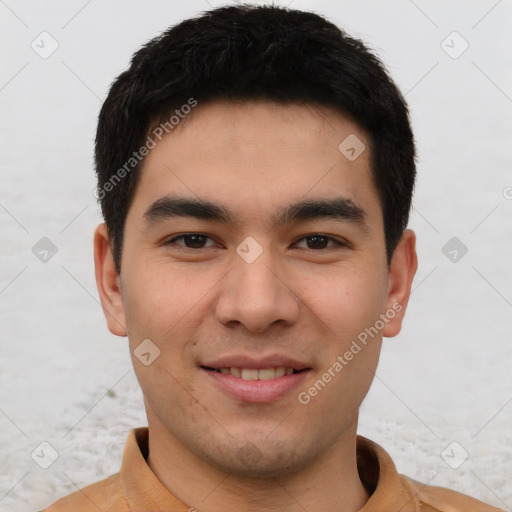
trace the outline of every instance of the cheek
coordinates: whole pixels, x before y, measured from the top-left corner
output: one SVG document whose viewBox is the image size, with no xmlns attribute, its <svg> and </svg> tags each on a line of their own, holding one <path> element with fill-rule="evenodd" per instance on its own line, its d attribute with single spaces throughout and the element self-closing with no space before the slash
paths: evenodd
<svg viewBox="0 0 512 512">
<path fill-rule="evenodd" d="M 211 296 L 208 291 L 213 293 L 219 276 L 196 270 L 188 275 L 186 269 L 177 265 L 151 264 L 136 266 L 126 278 L 127 284 L 124 294 L 126 319 L 129 341 L 133 362 L 142 385 L 147 384 L 147 391 L 162 388 L 162 382 L 169 382 L 170 376 L 166 374 L 165 369 L 181 382 L 189 382 L 191 377 L 187 374 L 195 369 L 192 356 L 197 338 L 195 334 L 202 321 L 207 317 Z M 137 361 L 134 356 L 137 346 L 145 339 L 151 340 L 160 350 L 159 356 L 151 366 L 146 368 Z M 145 370 L 154 366 L 154 371 L 150 372 Z M 173 391 L 169 389 L 164 394 Z"/>
<path fill-rule="evenodd" d="M 190 378 L 188 374 L 192 369 L 188 361 L 183 359 L 183 352 L 190 344 L 193 315 L 204 292 L 196 283 L 183 278 L 181 273 L 164 265 L 153 265 L 145 264 L 133 269 L 126 277 L 126 286 L 124 295 L 126 318 L 131 355 L 135 372 L 143 393 L 152 404 L 152 408 L 160 414 L 165 414 L 169 403 L 175 408 L 190 407 L 194 404 L 191 394 L 193 390 L 189 388 L 189 393 L 184 393 L 180 383 L 189 382 Z M 158 356 L 147 366 L 137 358 L 137 347 L 148 338 L 159 350 Z"/>
<path fill-rule="evenodd" d="M 124 298 L 125 310 L 129 332 L 141 334 L 147 337 L 161 337 L 186 317 L 200 301 L 205 289 L 205 284 L 192 279 L 186 279 L 178 268 L 172 269 L 165 265 L 154 265 L 146 264 L 138 267 L 128 276 L 126 291 Z"/>
<path fill-rule="evenodd" d="M 329 382 L 321 393 L 321 398 L 312 405 L 312 410 L 324 415 L 322 411 L 326 401 L 337 404 L 335 410 L 331 411 L 333 421 L 343 421 L 343 415 L 348 411 L 357 408 L 366 395 L 373 379 L 373 373 L 377 367 L 381 345 L 381 335 L 371 330 L 378 320 L 386 301 L 387 289 L 386 273 L 377 268 L 371 272 L 371 264 L 360 268 L 347 268 L 331 274 L 330 279 L 324 279 L 322 287 L 311 287 L 312 282 L 308 281 L 309 304 L 314 304 L 313 312 L 329 330 L 322 341 L 323 347 L 322 367 L 318 373 L 317 378 Z"/>
<path fill-rule="evenodd" d="M 377 273 L 352 267 L 332 272 L 326 277 L 313 279 L 310 275 L 303 286 L 304 302 L 313 309 L 313 313 L 327 326 L 333 336 L 345 340 L 349 337 L 355 336 L 365 328 L 373 324 L 381 312 L 386 299 L 386 282 L 382 275 Z"/>
</svg>

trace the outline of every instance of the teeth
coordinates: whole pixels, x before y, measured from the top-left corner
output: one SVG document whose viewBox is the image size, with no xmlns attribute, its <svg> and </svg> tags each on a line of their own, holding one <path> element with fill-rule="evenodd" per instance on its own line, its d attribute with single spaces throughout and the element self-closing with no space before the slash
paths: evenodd
<svg viewBox="0 0 512 512">
<path fill-rule="evenodd" d="M 219 371 L 224 374 L 229 374 L 247 380 L 268 380 L 286 375 L 290 375 L 294 373 L 294 369 L 290 367 L 289 368 L 283 367 L 258 369 L 248 368 L 242 368 L 232 367 L 230 368 L 221 368 Z"/>
<path fill-rule="evenodd" d="M 258 380 L 259 369 L 247 369 L 243 368 L 245 369 L 241 369 L 241 375 L 242 379 L 247 380 Z"/>
<path fill-rule="evenodd" d="M 257 370 L 257 372 L 259 380 L 267 380 L 272 379 L 276 377 L 276 372 L 274 368 L 270 368 L 266 369 L 263 369 Z"/>
<path fill-rule="evenodd" d="M 280 377 L 285 375 L 285 371 L 286 371 L 285 367 L 279 367 L 275 369 L 275 377 Z"/>
</svg>

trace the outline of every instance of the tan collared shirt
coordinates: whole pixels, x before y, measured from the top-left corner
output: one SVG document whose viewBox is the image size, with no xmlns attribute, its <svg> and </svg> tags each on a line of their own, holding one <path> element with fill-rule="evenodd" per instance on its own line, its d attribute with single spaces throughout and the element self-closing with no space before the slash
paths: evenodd
<svg viewBox="0 0 512 512">
<path fill-rule="evenodd" d="M 148 427 L 131 430 L 125 448 L 120 472 L 61 499 L 45 510 L 45 512 L 132 512 L 187 512 L 194 510 L 169 492 L 152 471 L 146 462 L 148 450 Z M 440 487 L 427 486 L 397 473 L 394 463 L 382 447 L 359 435 L 357 441 L 357 455 L 359 472 L 363 483 L 371 496 L 368 502 L 359 512 L 496 512 L 502 509 L 494 508 L 466 495 Z"/>
</svg>

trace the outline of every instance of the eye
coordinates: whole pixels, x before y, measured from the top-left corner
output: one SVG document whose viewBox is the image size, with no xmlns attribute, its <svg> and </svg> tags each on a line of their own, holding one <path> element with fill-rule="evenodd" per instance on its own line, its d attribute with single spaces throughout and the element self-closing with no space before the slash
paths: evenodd
<svg viewBox="0 0 512 512">
<path fill-rule="evenodd" d="M 176 245 L 188 249 L 203 249 L 209 247 L 215 246 L 215 243 L 211 237 L 200 233 L 189 233 L 176 236 L 166 242 L 165 245 Z M 316 250 L 331 249 L 337 247 L 347 247 L 350 245 L 327 235 L 317 233 L 303 237 L 297 242 L 294 244 L 296 245 L 305 241 L 306 245 L 305 249 Z M 214 242 L 205 246 L 207 240 Z M 180 239 L 184 243 L 177 243 Z"/>
<path fill-rule="evenodd" d="M 333 242 L 336 247 L 347 247 L 348 244 L 329 236 L 317 233 L 306 236 L 300 239 L 298 243 L 305 240 L 307 245 L 306 249 L 320 250 L 333 247 L 327 247 L 329 242 Z"/>
<path fill-rule="evenodd" d="M 187 248 L 192 249 L 201 249 L 209 246 L 204 246 L 207 239 L 214 241 L 206 235 L 199 233 L 190 233 L 177 236 L 167 241 L 165 245 L 170 245 L 174 244 Z M 183 240 L 184 244 L 176 244 L 177 240 Z"/>
</svg>

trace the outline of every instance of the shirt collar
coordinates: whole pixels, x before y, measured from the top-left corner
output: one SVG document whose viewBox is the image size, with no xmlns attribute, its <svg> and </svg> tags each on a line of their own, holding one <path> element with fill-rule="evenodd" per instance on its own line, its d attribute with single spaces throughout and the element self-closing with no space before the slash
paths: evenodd
<svg viewBox="0 0 512 512">
<path fill-rule="evenodd" d="M 405 483 L 397 472 L 394 463 L 384 449 L 375 443 L 361 436 L 357 436 L 357 461 L 359 474 L 363 484 L 371 496 L 366 505 L 358 512 L 417 512 L 417 501 L 415 495 Z M 132 510 L 143 510 L 188 512 L 191 508 L 173 495 L 158 479 L 147 464 L 146 460 L 148 452 L 148 427 L 133 429 L 129 434 L 123 457 L 120 475 L 122 488 Z"/>
<path fill-rule="evenodd" d="M 418 501 L 412 489 L 398 472 L 391 458 L 381 446 L 362 436 L 357 436 L 357 462 L 360 479 L 371 496 L 367 503 L 359 512 L 410 512 L 416 512 L 418 508 Z"/>
<path fill-rule="evenodd" d="M 163 485 L 150 468 L 146 461 L 148 453 L 148 441 L 149 431 L 147 427 L 133 429 L 129 434 L 123 457 L 120 475 L 123 491 L 132 510 L 144 510 L 174 512 L 188 512 L 190 507 L 177 498 Z"/>
</svg>

